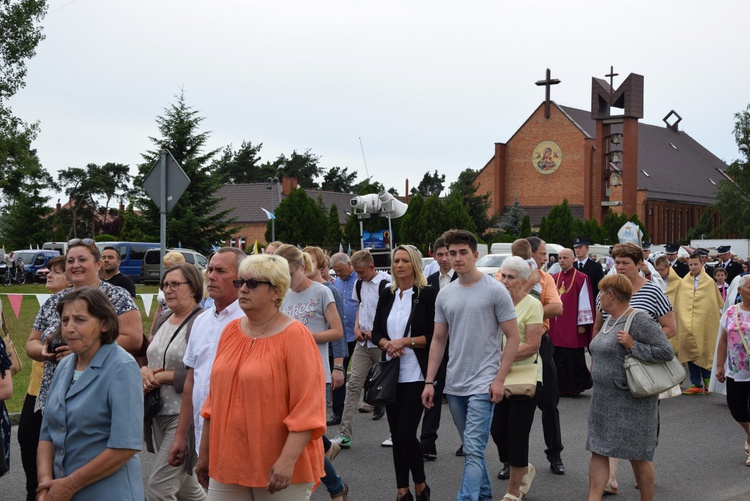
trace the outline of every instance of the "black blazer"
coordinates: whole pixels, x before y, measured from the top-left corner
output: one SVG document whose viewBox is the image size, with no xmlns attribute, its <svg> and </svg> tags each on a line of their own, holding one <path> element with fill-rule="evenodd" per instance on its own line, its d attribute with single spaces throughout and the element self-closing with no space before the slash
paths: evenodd
<svg viewBox="0 0 750 501">
<path fill-rule="evenodd" d="M 602 266 L 597 262 L 591 259 L 588 259 L 582 270 L 589 278 L 595 295 L 598 291 L 598 285 L 600 280 L 604 278 L 604 272 Z M 578 269 L 578 261 L 573 265 Z"/>
<path fill-rule="evenodd" d="M 432 287 L 437 291 L 441 290 L 440 289 L 439 280 L 440 274 L 440 270 L 428 276 L 427 279 L 428 285 Z M 458 274 L 454 272 L 453 277 L 452 275 L 451 282 L 452 282 L 458 278 Z"/>
<path fill-rule="evenodd" d="M 424 377 L 426 374 L 429 356 L 429 351 L 434 329 L 435 303 L 437 295 L 437 290 L 429 286 L 420 288 L 413 287 L 412 306 L 411 337 L 425 336 L 427 341 L 426 348 L 415 348 L 414 351 Z M 395 299 L 395 295 L 398 291 L 392 292 L 390 286 L 381 290 L 375 316 L 372 332 L 372 342 L 378 345 L 381 339 L 392 339 L 388 336 L 387 327 L 387 320 L 392 308 Z"/>
</svg>

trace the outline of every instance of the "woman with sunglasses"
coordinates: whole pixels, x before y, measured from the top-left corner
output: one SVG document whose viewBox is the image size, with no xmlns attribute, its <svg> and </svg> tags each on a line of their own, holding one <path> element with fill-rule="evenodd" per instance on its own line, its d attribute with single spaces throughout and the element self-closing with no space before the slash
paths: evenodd
<svg viewBox="0 0 750 501">
<path fill-rule="evenodd" d="M 380 293 L 372 333 L 372 341 L 381 349 L 388 360 L 396 357 L 399 361 L 399 372 L 395 404 L 385 407 L 393 444 L 392 453 L 397 485 L 397 500 L 410 501 L 414 499 L 409 489 L 411 472 L 417 500 L 430 501 L 430 489 L 426 482 L 422 449 L 417 436 L 417 429 L 423 413 L 422 394 L 424 388 L 430 347 L 434 327 L 435 305 L 437 290 L 428 286 L 422 270 L 421 255 L 417 249 L 410 245 L 400 245 L 393 251 L 391 273 L 393 280 L 391 286 Z"/>
<path fill-rule="evenodd" d="M 277 255 L 252 255 L 243 260 L 239 268 L 239 279 L 233 282 L 239 289 L 239 304 L 246 316 L 228 324 L 221 335 L 211 376 L 210 392 L 201 412 L 204 422 L 196 473 L 201 484 L 208 488 L 208 500 L 241 499 L 272 500 L 309 500 L 314 483 L 323 475 L 323 448 L 320 438 L 325 431 L 324 375 L 316 343 L 305 326 L 279 310 L 290 285 L 289 267 L 286 261 Z"/>
<path fill-rule="evenodd" d="M 93 239 L 70 239 L 68 246 L 65 271 L 72 286 L 52 295 L 42 306 L 38 312 L 26 345 L 26 353 L 32 359 L 45 363 L 41 384 L 35 405 L 35 411 L 40 410 L 43 414 L 52 378 L 59 361 L 72 352 L 59 337 L 54 339 L 52 335 L 57 329 L 60 323 L 60 317 L 57 310 L 57 305 L 62 298 L 71 292 L 85 286 L 97 288 L 106 295 L 118 315 L 119 333 L 116 342 L 131 354 L 137 352 L 142 345 L 144 337 L 140 312 L 132 298 L 126 290 L 99 279 L 99 270 L 101 266 L 101 255 Z"/>
<path fill-rule="evenodd" d="M 203 309 L 199 306 L 203 293 L 203 283 L 201 272 L 192 264 L 182 263 L 169 268 L 163 275 L 160 288 L 164 293 L 168 312 L 155 320 L 152 338 L 147 350 L 148 365 L 140 369 L 144 394 L 155 391 L 160 393 L 162 407 L 157 416 L 145 422 L 144 433 L 148 451 L 157 453 L 146 487 L 146 499 L 176 499 L 182 501 L 203 501 L 207 496 L 192 473 L 193 462 L 185 461 L 182 466 L 175 468 L 168 463 L 168 453 L 176 433 L 182 402 L 182 395 L 188 371 L 182 361 L 191 332 L 193 321 Z M 187 446 L 187 451 L 194 451 L 196 446 L 192 443 Z M 195 437 L 190 432 L 187 437 Z"/>
</svg>

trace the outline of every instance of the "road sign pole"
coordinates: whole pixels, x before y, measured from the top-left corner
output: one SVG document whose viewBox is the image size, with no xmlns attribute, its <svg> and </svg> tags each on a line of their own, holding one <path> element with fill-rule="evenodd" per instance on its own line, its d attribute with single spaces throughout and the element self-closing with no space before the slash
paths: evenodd
<svg viewBox="0 0 750 501">
<path fill-rule="evenodd" d="M 167 205 L 167 152 L 163 148 L 160 153 L 159 165 L 160 171 L 160 255 L 160 271 L 159 276 L 163 278 L 164 272 L 164 266 L 163 262 L 166 248 L 166 227 Z"/>
</svg>

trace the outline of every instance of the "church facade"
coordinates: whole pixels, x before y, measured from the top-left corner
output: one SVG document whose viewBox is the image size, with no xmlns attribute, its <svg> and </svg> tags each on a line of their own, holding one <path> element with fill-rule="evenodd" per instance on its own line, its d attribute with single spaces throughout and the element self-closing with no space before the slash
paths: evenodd
<svg viewBox="0 0 750 501">
<path fill-rule="evenodd" d="M 553 206 L 567 199 L 574 216 L 583 219 L 593 218 L 600 222 L 608 210 L 637 215 L 646 226 L 652 242 L 658 244 L 676 242 L 684 239 L 688 230 L 695 225 L 704 211 L 715 203 L 715 191 L 720 180 L 725 178 L 727 165 L 679 128 L 680 116 L 672 110 L 664 119 L 664 127 L 640 123 L 643 113 L 643 77 L 631 73 L 617 90 L 602 79 L 592 78 L 592 100 L 591 111 L 559 105 L 547 98 L 506 142 L 494 144 L 494 155 L 481 170 L 476 182 L 480 193 L 491 192 L 491 212 L 503 213 L 510 209 L 516 199 L 532 219 L 532 226 L 536 227 Z M 546 85 L 548 97 L 550 78 L 537 84 Z"/>
</svg>

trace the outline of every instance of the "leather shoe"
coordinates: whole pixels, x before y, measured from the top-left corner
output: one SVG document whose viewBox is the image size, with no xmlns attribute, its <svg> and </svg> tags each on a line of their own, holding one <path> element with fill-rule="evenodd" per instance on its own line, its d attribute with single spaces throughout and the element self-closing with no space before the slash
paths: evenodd
<svg viewBox="0 0 750 501">
<path fill-rule="evenodd" d="M 550 469 L 553 474 L 560 475 L 565 475 L 565 469 L 561 458 L 557 457 L 549 458 L 550 464 Z"/>
<path fill-rule="evenodd" d="M 437 459 L 436 445 L 432 444 L 421 444 L 422 453 L 424 461 L 433 461 Z"/>
<path fill-rule="evenodd" d="M 378 420 L 382 418 L 385 414 L 385 411 L 383 407 L 376 407 L 373 414 L 372 420 Z"/>
<path fill-rule="evenodd" d="M 497 476 L 498 479 L 504 480 L 509 479 L 510 475 L 510 468 L 508 463 L 503 463 L 503 467 L 500 471 Z"/>
<path fill-rule="evenodd" d="M 327 426 L 331 426 L 340 424 L 341 422 L 341 416 L 333 414 L 326 422 Z"/>
<path fill-rule="evenodd" d="M 463 445 L 456 450 L 455 455 L 455 456 L 462 457 L 464 456 L 463 447 Z"/>
</svg>

